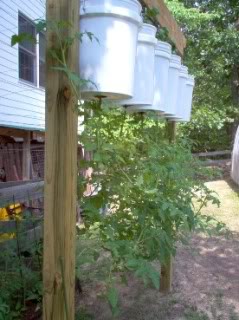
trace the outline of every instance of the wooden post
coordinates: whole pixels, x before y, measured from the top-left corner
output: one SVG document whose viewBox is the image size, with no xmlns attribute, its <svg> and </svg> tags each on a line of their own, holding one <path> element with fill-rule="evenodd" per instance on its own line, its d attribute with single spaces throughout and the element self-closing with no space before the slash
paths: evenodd
<svg viewBox="0 0 239 320">
<path fill-rule="evenodd" d="M 171 292 L 172 288 L 173 270 L 173 258 L 171 255 L 167 258 L 169 259 L 161 266 L 161 271 L 160 288 L 160 292 L 166 294 L 170 292 Z"/>
<path fill-rule="evenodd" d="M 176 127 L 177 123 L 174 121 L 168 121 L 167 126 L 167 137 L 169 141 L 169 143 L 174 143 L 176 140 Z"/>
<path fill-rule="evenodd" d="M 23 146 L 22 161 L 22 179 L 25 180 L 30 180 L 31 161 L 31 132 L 29 131 L 24 138 Z"/>
<path fill-rule="evenodd" d="M 58 66 L 58 62 L 49 54 L 50 50 L 55 50 L 59 53 L 59 45 L 55 31 L 48 25 L 47 32 L 46 84 L 46 126 L 45 151 L 44 225 L 44 251 L 43 274 L 43 320 L 73 320 L 75 312 L 74 300 L 75 292 L 75 239 L 76 217 L 76 190 L 77 168 L 77 98 L 73 91 L 68 78 L 61 72 L 54 70 L 53 67 Z M 79 0 L 47 0 L 47 21 L 52 22 L 65 22 L 66 28 L 61 28 L 60 33 L 63 39 L 75 36 L 75 33 L 79 31 Z M 75 40 L 66 54 L 66 64 L 71 71 L 78 73 L 79 55 L 79 43 Z"/>
<path fill-rule="evenodd" d="M 161 275 L 160 288 L 160 292 L 164 293 L 165 294 L 171 292 L 172 288 L 173 272 L 173 257 L 170 255 L 169 255 L 165 264 L 161 265 Z M 169 139 L 169 143 L 175 143 L 176 139 L 176 125 L 178 124 L 174 121 L 168 121 L 167 126 L 167 138 Z"/>
</svg>

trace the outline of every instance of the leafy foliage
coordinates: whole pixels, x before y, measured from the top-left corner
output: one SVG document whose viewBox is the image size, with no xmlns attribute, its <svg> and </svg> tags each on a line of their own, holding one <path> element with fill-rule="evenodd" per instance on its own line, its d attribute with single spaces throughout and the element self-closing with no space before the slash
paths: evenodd
<svg viewBox="0 0 239 320">
<path fill-rule="evenodd" d="M 238 18 L 238 5 L 237 1 L 212 0 L 208 1 L 202 0 L 166 0 L 167 4 L 182 27 L 187 39 L 187 48 L 185 53 L 184 62 L 189 66 L 190 72 L 196 76 L 196 87 L 194 99 L 193 115 L 192 122 L 182 127 L 182 133 L 192 139 L 195 143 L 194 147 L 196 151 L 222 149 L 228 149 L 231 143 L 232 137 L 233 124 L 238 122 L 238 105 L 239 99 L 233 93 L 237 84 L 233 74 L 238 64 L 239 40 L 239 34 L 236 23 Z"/>
<path fill-rule="evenodd" d="M 176 253 L 176 241 L 183 241 L 189 232 L 199 228 L 205 231 L 207 227 L 206 218 L 200 215 L 201 210 L 209 200 L 217 204 L 216 199 L 199 178 L 203 171 L 183 141 L 176 144 L 169 144 L 164 137 L 164 125 L 149 114 L 146 118 L 139 115 L 130 116 L 119 110 L 111 110 L 106 107 L 101 108 L 98 103 L 85 103 L 85 130 L 80 139 L 84 146 L 86 151 L 92 153 L 92 159 L 88 161 L 82 160 L 80 164 L 81 169 L 93 167 L 93 175 L 83 180 L 81 176 L 78 186 L 81 206 L 84 214 L 84 227 L 80 231 L 80 236 L 95 239 L 104 251 L 110 253 L 111 261 L 109 268 L 109 284 L 113 281 L 115 272 L 134 272 L 136 276 L 142 279 L 146 285 L 150 284 L 159 289 L 160 278 L 159 271 L 154 268 L 153 262 L 158 260 L 162 263 L 166 262 L 169 256 Z M 113 311 L 116 301 L 115 289 L 110 286 L 108 298 Z M 94 196 L 88 197 L 84 196 L 84 191 L 88 182 L 94 187 Z"/>
<path fill-rule="evenodd" d="M 31 303 L 35 306 L 36 313 L 41 308 L 42 292 L 41 270 L 42 262 L 42 246 L 41 241 L 36 240 L 29 243 L 26 238 L 26 228 L 20 225 L 18 230 L 16 228 L 16 239 L 11 240 L 1 244 L 0 259 L 0 319 L 9 320 L 20 320 L 27 309 L 27 305 Z M 31 219 L 27 211 L 23 215 L 31 224 Z"/>
</svg>

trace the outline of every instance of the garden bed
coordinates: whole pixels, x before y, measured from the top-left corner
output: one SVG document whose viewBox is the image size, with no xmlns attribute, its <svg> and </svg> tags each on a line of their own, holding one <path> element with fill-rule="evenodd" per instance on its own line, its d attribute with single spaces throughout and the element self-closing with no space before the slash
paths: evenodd
<svg viewBox="0 0 239 320">
<path fill-rule="evenodd" d="M 205 209 L 205 213 L 212 214 L 220 220 L 226 223 L 233 236 L 228 238 L 225 235 L 208 237 L 199 234 L 195 234 L 187 246 L 179 246 L 175 262 L 173 289 L 171 294 L 164 296 L 153 288 L 145 288 L 143 284 L 131 275 L 128 275 L 128 286 L 123 285 L 119 285 L 121 310 L 119 317 L 116 319 L 124 320 L 128 319 L 141 320 L 206 320 L 210 319 L 217 320 L 235 320 L 239 319 L 239 217 L 239 206 L 238 189 L 232 184 L 230 180 L 219 180 L 207 183 L 209 187 L 217 192 L 221 201 L 221 206 L 219 209 L 214 206 L 210 206 Z M 83 284 L 83 295 L 79 297 L 79 308 L 85 313 L 84 319 L 110 320 L 112 317 L 108 304 L 101 298 L 105 291 L 104 285 L 99 282 L 88 282 Z"/>
</svg>

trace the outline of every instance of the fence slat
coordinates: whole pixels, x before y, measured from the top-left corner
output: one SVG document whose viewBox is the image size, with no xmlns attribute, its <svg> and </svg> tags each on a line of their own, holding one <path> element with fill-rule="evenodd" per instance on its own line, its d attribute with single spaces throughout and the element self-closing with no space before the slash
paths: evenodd
<svg viewBox="0 0 239 320">
<path fill-rule="evenodd" d="M 11 204 L 16 203 L 23 203 L 27 201 L 41 199 L 39 198 L 43 198 L 43 193 L 44 181 L 39 181 L 37 182 L 22 184 L 15 186 L 11 187 L 3 188 L 0 189 L 0 207 L 3 208 Z"/>
</svg>

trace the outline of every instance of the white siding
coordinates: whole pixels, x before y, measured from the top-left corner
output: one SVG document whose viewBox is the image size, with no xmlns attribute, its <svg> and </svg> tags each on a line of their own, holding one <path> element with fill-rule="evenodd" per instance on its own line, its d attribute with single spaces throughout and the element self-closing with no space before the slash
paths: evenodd
<svg viewBox="0 0 239 320">
<path fill-rule="evenodd" d="M 11 47 L 11 36 L 18 33 L 18 13 L 19 11 L 32 20 L 41 19 L 45 19 L 45 0 L 0 0 L 0 126 L 3 126 L 36 130 L 44 130 L 45 124 L 45 93 L 43 89 L 27 83 L 19 79 L 18 70 L 18 46 Z"/>
</svg>

